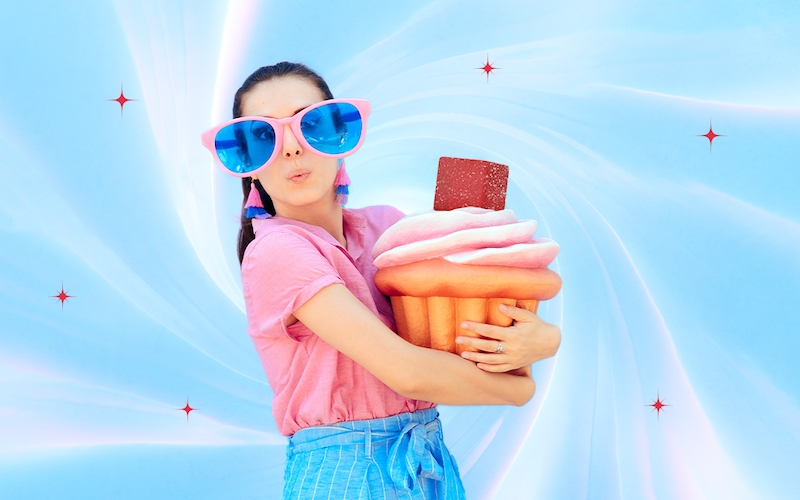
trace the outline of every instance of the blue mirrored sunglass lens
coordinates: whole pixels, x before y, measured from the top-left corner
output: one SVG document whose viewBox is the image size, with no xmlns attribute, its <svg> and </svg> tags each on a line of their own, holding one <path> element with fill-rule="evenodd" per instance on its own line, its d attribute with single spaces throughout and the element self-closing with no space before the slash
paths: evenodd
<svg viewBox="0 0 800 500">
<path fill-rule="evenodd" d="M 217 134 L 215 140 L 215 147 L 222 164 L 233 173 L 248 173 L 264 165 L 271 156 L 275 147 L 275 133 L 273 127 L 266 122 L 251 120 L 247 120 L 229 125 L 221 129 Z"/>
<path fill-rule="evenodd" d="M 363 125 L 361 116 L 357 108 L 351 104 L 345 103 L 333 103 L 318 107 L 306 113 L 301 120 L 301 130 L 306 141 L 317 151 L 328 154 L 342 154 L 352 151 L 357 145 L 360 139 Z"/>
</svg>

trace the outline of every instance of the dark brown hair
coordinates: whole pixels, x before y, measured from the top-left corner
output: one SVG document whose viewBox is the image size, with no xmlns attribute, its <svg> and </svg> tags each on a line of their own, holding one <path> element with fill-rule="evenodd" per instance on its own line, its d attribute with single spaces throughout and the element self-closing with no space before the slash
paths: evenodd
<svg viewBox="0 0 800 500">
<path fill-rule="evenodd" d="M 244 96 L 252 89 L 259 84 L 276 78 L 289 77 L 295 77 L 304 78 L 317 87 L 326 100 L 334 98 L 326 82 L 315 72 L 303 64 L 284 61 L 271 66 L 264 66 L 258 69 L 249 76 L 235 94 L 233 105 L 233 119 L 241 117 L 241 102 Z M 255 238 L 251 220 L 246 217 L 246 209 L 245 205 L 250 191 L 251 177 L 244 177 L 242 181 L 243 196 L 242 209 L 240 218 L 241 226 L 238 236 L 238 257 L 241 266 L 247 245 Z M 272 201 L 257 179 L 254 183 L 257 189 L 264 207 L 269 214 L 274 216 L 276 212 Z"/>
</svg>

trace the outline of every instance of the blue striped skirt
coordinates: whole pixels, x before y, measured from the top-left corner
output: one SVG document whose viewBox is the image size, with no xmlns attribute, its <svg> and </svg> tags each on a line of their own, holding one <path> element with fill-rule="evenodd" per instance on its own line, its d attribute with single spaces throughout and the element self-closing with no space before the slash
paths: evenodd
<svg viewBox="0 0 800 500">
<path fill-rule="evenodd" d="M 455 460 L 444 444 L 441 426 L 436 408 L 379 419 L 343 422 L 306 428 L 295 433 L 289 440 L 282 499 L 321 499 L 420 500 L 424 499 L 465 500 L 465 495 Z"/>
</svg>

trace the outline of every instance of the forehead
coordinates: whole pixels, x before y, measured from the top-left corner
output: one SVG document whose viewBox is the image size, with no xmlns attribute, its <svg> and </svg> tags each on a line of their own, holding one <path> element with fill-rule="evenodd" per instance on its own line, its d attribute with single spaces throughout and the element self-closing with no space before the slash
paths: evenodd
<svg viewBox="0 0 800 500">
<path fill-rule="evenodd" d="M 243 116 L 264 116 L 274 118 L 282 118 L 294 115 L 297 111 L 326 99 L 321 92 L 313 83 L 304 78 L 289 76 L 274 79 L 260 83 L 254 87 L 243 96 L 241 110 Z"/>
</svg>

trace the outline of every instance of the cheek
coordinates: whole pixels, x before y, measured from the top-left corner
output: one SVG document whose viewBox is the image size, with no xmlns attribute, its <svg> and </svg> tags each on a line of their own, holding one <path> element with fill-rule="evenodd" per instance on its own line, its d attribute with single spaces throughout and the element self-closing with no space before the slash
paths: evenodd
<svg viewBox="0 0 800 500">
<path fill-rule="evenodd" d="M 269 195 L 272 197 L 276 194 L 277 186 L 279 186 L 279 180 L 276 173 L 268 168 L 268 172 L 261 172 L 258 176 L 261 185 L 267 193 Z"/>
<path fill-rule="evenodd" d="M 336 159 L 324 158 L 325 162 L 321 166 L 320 172 L 322 172 L 321 176 L 326 184 L 333 185 L 338 171 L 338 160 Z"/>
</svg>

